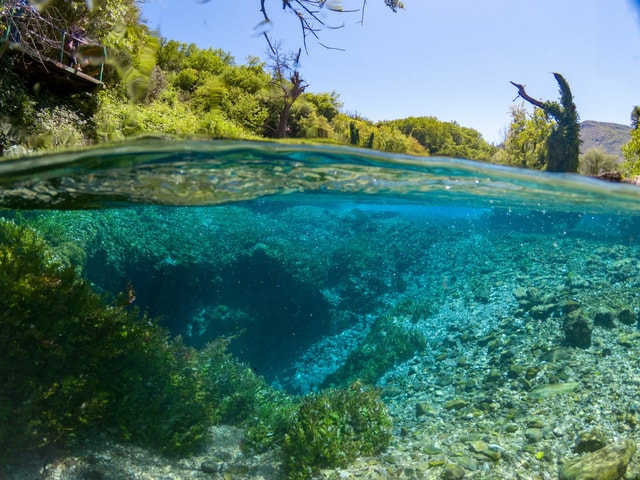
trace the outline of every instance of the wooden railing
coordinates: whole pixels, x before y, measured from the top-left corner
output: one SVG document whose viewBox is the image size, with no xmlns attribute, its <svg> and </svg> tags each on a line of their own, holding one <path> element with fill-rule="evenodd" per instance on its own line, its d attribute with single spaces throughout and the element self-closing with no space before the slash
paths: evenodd
<svg viewBox="0 0 640 480">
<path fill-rule="evenodd" d="M 0 42 L 13 45 L 19 50 L 42 62 L 56 62 L 74 69 L 92 77 L 101 82 L 104 70 L 104 62 L 106 58 L 106 48 L 91 41 L 70 28 L 66 29 L 55 23 L 53 17 L 46 12 L 40 13 L 27 2 L 22 0 L 0 0 Z"/>
</svg>

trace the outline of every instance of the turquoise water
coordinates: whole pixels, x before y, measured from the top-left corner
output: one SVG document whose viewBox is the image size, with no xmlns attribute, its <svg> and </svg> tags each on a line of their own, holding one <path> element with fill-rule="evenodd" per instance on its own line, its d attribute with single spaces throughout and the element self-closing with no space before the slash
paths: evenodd
<svg viewBox="0 0 640 480">
<path fill-rule="evenodd" d="M 464 455 L 466 472 L 490 471 L 496 479 L 516 470 L 525 475 L 556 474 L 561 461 L 537 461 L 540 451 L 559 459 L 572 456 L 575 435 L 596 427 L 609 439 L 635 435 L 630 418 L 636 415 L 634 358 L 640 345 L 637 323 L 640 280 L 640 188 L 571 175 L 551 175 L 446 158 L 421 158 L 342 148 L 241 142 L 182 142 L 148 139 L 130 144 L 0 163 L 0 203 L 3 217 L 36 230 L 52 247 L 52 260 L 74 267 L 96 292 L 150 317 L 187 346 L 200 350 L 220 338 L 229 338 L 229 352 L 275 390 L 298 396 L 348 385 L 357 379 L 379 388 L 394 421 L 395 455 L 414 465 L 408 445 L 428 434 L 440 453 L 421 454 L 423 464 L 446 455 L 446 464 L 456 463 L 456 451 L 468 451 L 468 434 L 489 437 L 500 460 L 476 449 Z M 531 417 L 540 418 L 546 430 L 539 440 L 529 441 Z M 556 396 L 535 389 L 565 383 L 572 386 Z M 442 466 L 424 467 L 424 478 L 440 478 Z M 428 404 L 434 413 L 416 413 L 416 405 Z"/>
</svg>

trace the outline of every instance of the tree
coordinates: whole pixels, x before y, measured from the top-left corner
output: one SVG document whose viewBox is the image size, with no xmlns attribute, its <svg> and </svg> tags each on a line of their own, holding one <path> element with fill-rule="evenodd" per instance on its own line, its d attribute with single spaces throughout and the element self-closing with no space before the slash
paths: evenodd
<svg viewBox="0 0 640 480">
<path fill-rule="evenodd" d="M 626 175 L 633 176 L 640 175 L 640 126 L 639 122 L 640 118 L 640 106 L 634 106 L 631 115 L 631 125 L 633 129 L 631 133 L 631 139 L 622 149 L 624 158 L 625 158 L 624 168 Z"/>
<path fill-rule="evenodd" d="M 329 26 L 321 15 L 323 9 L 335 12 L 344 13 L 361 11 L 363 19 L 367 0 L 363 0 L 362 5 L 360 9 L 346 10 L 340 5 L 340 2 L 323 0 L 282 0 L 282 6 L 283 10 L 290 12 L 299 20 L 305 51 L 307 46 L 306 42 L 309 34 L 319 40 L 319 31 L 325 28 L 339 28 L 343 25 L 335 26 Z M 266 28 L 271 22 L 266 5 L 266 0 L 260 0 L 263 17 L 262 26 Z M 384 0 L 386 6 L 390 8 L 394 13 L 405 7 L 400 0 Z"/>
<path fill-rule="evenodd" d="M 512 119 L 503 144 L 503 149 L 494 156 L 494 162 L 513 166 L 534 169 L 541 169 L 545 167 L 547 156 L 547 143 L 555 122 L 547 118 L 542 109 L 535 108 L 533 114 L 529 115 L 522 102 L 522 105 L 510 107 Z"/>
<path fill-rule="evenodd" d="M 269 65 L 272 70 L 274 83 L 281 93 L 281 107 L 279 113 L 278 123 L 273 133 L 276 138 L 283 138 L 287 136 L 291 108 L 300 95 L 304 92 L 308 85 L 301 76 L 298 68 L 301 49 L 296 53 L 282 53 L 280 44 L 274 44 L 269 37 L 265 34 L 269 49 L 267 53 L 269 57 Z"/>
<path fill-rule="evenodd" d="M 602 147 L 594 147 L 587 150 L 580 158 L 579 173 L 586 175 L 601 175 L 607 173 L 616 171 L 618 167 L 617 156 L 608 154 Z"/>
<path fill-rule="evenodd" d="M 638 130 L 640 127 L 640 106 L 634 106 L 634 107 L 631 114 L 631 126 L 633 130 Z"/>
<path fill-rule="evenodd" d="M 518 95 L 526 101 L 539 108 L 548 116 L 552 117 L 556 122 L 547 141 L 547 153 L 546 170 L 553 172 L 576 172 L 579 164 L 580 130 L 578 115 L 569 85 L 562 75 L 558 73 L 553 73 L 555 78 L 559 85 L 560 95 L 560 102 L 547 101 L 543 102 L 535 99 L 527 94 L 523 85 L 511 82 L 518 90 Z"/>
</svg>

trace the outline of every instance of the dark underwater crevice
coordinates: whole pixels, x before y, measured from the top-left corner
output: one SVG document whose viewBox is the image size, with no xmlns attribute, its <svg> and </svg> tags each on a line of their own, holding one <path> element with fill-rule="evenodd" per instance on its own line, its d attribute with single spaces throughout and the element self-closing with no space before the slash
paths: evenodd
<svg viewBox="0 0 640 480">
<path fill-rule="evenodd" d="M 155 318 L 175 336 L 181 335 L 186 344 L 199 348 L 221 336 L 235 337 L 228 348 L 239 360 L 247 363 L 257 372 L 269 380 L 274 378 L 303 352 L 305 348 L 329 332 L 331 325 L 331 306 L 317 285 L 306 279 L 292 266 L 262 245 L 258 245 L 236 256 L 235 260 L 223 266 L 202 263 L 180 264 L 164 261 L 158 264 L 155 260 L 142 261 L 139 257 L 135 263 L 122 265 L 121 271 L 109 266 L 108 256 L 100 250 L 88 260 L 86 272 L 89 280 L 101 289 L 114 295 L 125 290 L 129 281 L 135 292 L 135 305 Z"/>
</svg>

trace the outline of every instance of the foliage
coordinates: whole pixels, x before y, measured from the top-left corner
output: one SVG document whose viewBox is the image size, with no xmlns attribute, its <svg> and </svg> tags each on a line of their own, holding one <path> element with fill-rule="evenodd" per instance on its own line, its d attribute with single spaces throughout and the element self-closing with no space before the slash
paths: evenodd
<svg viewBox="0 0 640 480">
<path fill-rule="evenodd" d="M 638 130 L 640 127 L 640 106 L 634 106 L 634 107 L 631 114 L 631 126 L 633 130 Z"/>
<path fill-rule="evenodd" d="M 625 160 L 623 167 L 626 175 L 631 176 L 640 175 L 640 129 L 636 129 L 632 131 L 630 140 L 622 149 Z"/>
<path fill-rule="evenodd" d="M 20 138 L 20 130 L 24 128 L 29 122 L 33 105 L 28 93 L 26 82 L 13 71 L 13 65 L 14 59 L 7 55 L 0 58 L 0 113 L 0 154 L 8 147 L 19 142 Z"/>
<path fill-rule="evenodd" d="M 507 132 L 503 149 L 496 153 L 493 160 L 497 163 L 513 166 L 534 169 L 543 169 L 546 163 L 547 153 L 547 142 L 553 128 L 554 122 L 548 119 L 542 109 L 536 108 L 530 116 L 523 105 L 517 106 L 512 106 L 510 110 L 512 119 Z"/>
<path fill-rule="evenodd" d="M 359 382 L 355 382 L 349 388 L 338 390 L 330 389 L 318 394 L 312 394 L 304 398 L 285 436 L 282 451 L 285 472 L 288 479 L 308 479 L 319 468 L 344 466 L 357 457 L 373 455 L 386 449 L 391 439 L 391 420 L 385 406 L 380 400 L 378 391 L 364 386 Z"/>
<path fill-rule="evenodd" d="M 282 438 L 286 419 L 291 418 L 284 398 L 268 386 L 247 367 L 236 362 L 225 350 L 230 339 L 221 339 L 199 352 L 185 346 L 179 341 L 169 341 L 164 331 L 129 307 L 127 297 L 110 306 L 89 289 L 88 283 L 78 278 L 73 267 L 56 259 L 64 257 L 62 244 L 54 252 L 31 229 L 3 221 L 0 226 L 0 307 L 4 313 L 0 331 L 0 341 L 6 361 L 1 364 L 0 412 L 4 427 L 0 435 L 0 444 L 4 450 L 15 447 L 53 443 L 64 444 L 93 429 L 115 431 L 120 438 L 152 446 L 167 454 L 190 453 L 205 441 L 208 426 L 216 420 L 234 423 L 250 420 L 254 426 L 251 440 L 256 448 L 269 446 L 272 438 Z"/>
<path fill-rule="evenodd" d="M 206 439 L 207 427 L 214 418 L 212 405 L 199 394 L 201 381 L 187 349 L 178 342 L 170 342 L 164 331 L 129 307 L 127 299 L 108 306 L 72 268 L 56 261 L 51 251 L 33 230 L 3 220 L 0 224 L 0 310 L 4 313 L 0 328 L 0 339 L 4 360 L 0 365 L 0 412 L 3 428 L 0 432 L 2 451 L 27 446 L 68 443 L 95 428 L 116 431 L 121 438 L 147 444 L 169 454 L 193 451 Z"/>
<path fill-rule="evenodd" d="M 511 82 L 518 90 L 518 95 L 536 107 L 542 109 L 547 116 L 554 119 L 555 123 L 546 141 L 547 150 L 546 155 L 545 170 L 555 172 L 576 172 L 578 168 L 580 141 L 580 128 L 578 114 L 569 85 L 565 78 L 560 73 L 553 73 L 554 77 L 559 85 L 560 97 L 560 102 L 550 101 L 542 102 L 528 95 L 523 85 Z"/>
<path fill-rule="evenodd" d="M 635 176 L 640 175 L 640 127 L 637 120 L 640 118 L 640 106 L 635 106 L 632 111 L 631 116 L 632 131 L 630 140 L 622 149 L 625 160 L 623 167 L 627 176 Z"/>
<path fill-rule="evenodd" d="M 562 172 L 577 172 L 579 160 L 580 134 L 579 119 L 568 82 L 558 73 L 553 74 L 558 83 L 560 92 L 560 102 L 546 102 L 545 112 L 553 117 L 557 123 L 548 140 L 548 154 L 547 171 Z"/>
<path fill-rule="evenodd" d="M 433 117 L 409 117 L 404 119 L 391 121 L 386 123 L 399 129 L 403 134 L 416 140 L 428 154 L 433 155 L 449 156 L 486 161 L 490 159 L 495 152 L 496 148 L 487 143 L 478 131 L 463 127 L 454 122 L 442 122 Z"/>
<path fill-rule="evenodd" d="M 373 384 L 387 371 L 395 365 L 407 360 L 426 345 L 426 339 L 419 331 L 407 324 L 405 319 L 415 316 L 411 310 L 417 308 L 423 311 L 424 305 L 417 305 L 413 308 L 404 303 L 385 316 L 378 317 L 363 341 L 355 350 L 350 353 L 345 363 L 335 372 L 327 377 L 324 385 L 343 385 L 358 379 L 368 384 Z M 399 313 L 403 316 L 395 316 Z"/>
<path fill-rule="evenodd" d="M 605 150 L 601 148 L 591 148 L 584 153 L 580 158 L 580 162 L 578 172 L 584 175 L 600 175 L 604 173 L 616 171 L 618 168 L 617 156 L 607 154 Z"/>
<path fill-rule="evenodd" d="M 41 148 L 80 147 L 86 144 L 86 137 L 84 131 L 88 122 L 82 115 L 64 106 L 56 106 L 51 108 L 47 107 L 36 110 L 34 121 L 27 130 L 28 133 L 27 142 L 31 148 Z"/>
</svg>

